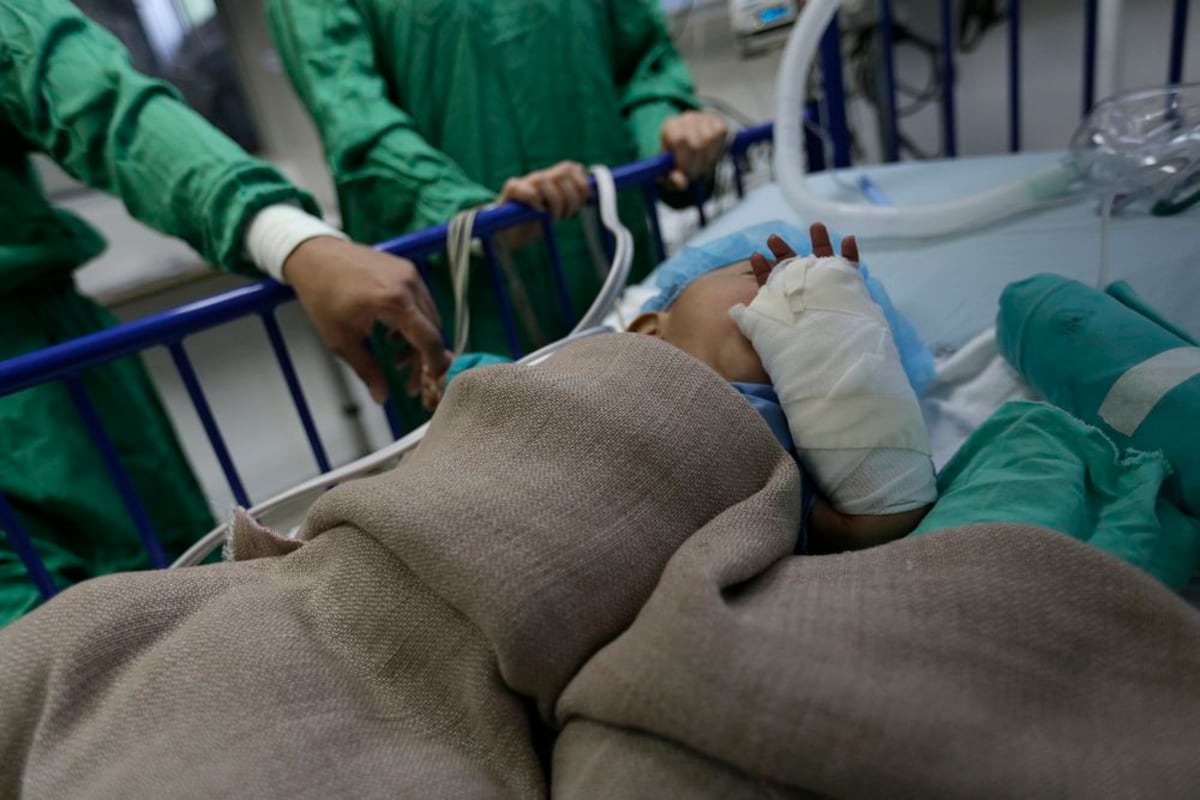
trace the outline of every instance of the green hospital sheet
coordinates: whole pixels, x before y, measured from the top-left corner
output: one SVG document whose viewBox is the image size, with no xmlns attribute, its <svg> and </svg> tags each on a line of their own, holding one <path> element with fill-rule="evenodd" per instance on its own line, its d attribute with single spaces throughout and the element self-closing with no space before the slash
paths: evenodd
<svg viewBox="0 0 1200 800">
<path fill-rule="evenodd" d="M 1172 469 L 1162 454 L 1130 451 L 1122 454 L 1101 431 L 1044 402 L 1014 401 L 1002 407 L 970 436 L 939 476 L 939 501 L 912 535 L 920 535 L 967 524 L 986 522 L 1018 522 L 1044 526 L 1089 544 L 1148 572 L 1175 590 L 1185 584 L 1200 563 L 1200 522 L 1184 514 L 1170 498 L 1165 486 Z"/>
</svg>

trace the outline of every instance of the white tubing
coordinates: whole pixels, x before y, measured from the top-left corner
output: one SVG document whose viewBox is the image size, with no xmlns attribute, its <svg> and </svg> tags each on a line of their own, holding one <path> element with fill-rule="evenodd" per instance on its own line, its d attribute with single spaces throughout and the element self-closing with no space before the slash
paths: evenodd
<svg viewBox="0 0 1200 800">
<path fill-rule="evenodd" d="M 789 38 L 777 77 L 774 163 L 777 180 L 789 202 L 800 217 L 808 222 L 821 221 L 835 228 L 861 236 L 901 237 L 910 238 L 937 236 L 993 222 L 1062 195 L 1076 179 L 1075 173 L 1064 165 L 1055 165 L 1025 178 L 967 198 L 905 209 L 832 201 L 814 194 L 807 184 L 802 120 L 809 74 L 816 59 L 821 38 L 838 8 L 841 0 L 808 0 Z"/>
<path fill-rule="evenodd" d="M 597 164 L 591 171 L 596 183 L 597 203 L 602 224 L 613 235 L 615 242 L 613 261 L 606 278 L 594 302 L 573 330 L 572 334 L 600 325 L 611 310 L 625 286 L 631 268 L 634 252 L 634 242 L 631 232 L 622 224 L 618 212 L 616 187 L 610 170 L 606 167 Z"/>
<path fill-rule="evenodd" d="M 568 336 L 520 359 L 518 363 L 531 366 L 540 363 L 558 350 L 575 341 L 602 333 L 610 333 L 611 329 L 599 326 L 617 301 L 627 281 L 634 255 L 634 239 L 618 217 L 617 192 L 610 170 L 603 166 L 594 166 L 591 171 L 596 180 L 597 202 L 602 222 L 615 239 L 614 258 L 606 279 L 595 301 Z M 250 516 L 260 519 L 276 510 L 306 500 L 310 504 L 330 487 L 349 480 L 366 476 L 391 467 L 421 442 L 430 425 L 426 423 L 396 442 L 348 464 L 311 479 L 249 509 Z M 172 564 L 172 568 L 198 565 L 212 552 L 222 546 L 228 534 L 228 524 L 222 524 L 199 540 Z M 453 253 L 462 254 L 464 273 L 470 246 L 470 236 L 475 214 L 453 219 L 447 238 Z M 464 310 L 465 301 L 459 301 Z M 465 288 L 460 294 L 465 298 Z"/>
<path fill-rule="evenodd" d="M 465 351 L 469 338 L 469 322 L 470 312 L 468 298 L 468 292 L 470 273 L 472 236 L 475 219 L 480 209 L 475 208 L 462 211 L 449 221 L 447 235 L 447 252 L 455 305 L 454 333 L 453 344 L 455 352 L 461 353 Z"/>
</svg>

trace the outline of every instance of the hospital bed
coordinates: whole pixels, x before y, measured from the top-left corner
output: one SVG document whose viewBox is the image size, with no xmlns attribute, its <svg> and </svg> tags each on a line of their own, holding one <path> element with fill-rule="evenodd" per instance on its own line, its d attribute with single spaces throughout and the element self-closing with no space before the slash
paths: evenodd
<svg viewBox="0 0 1200 800">
<path fill-rule="evenodd" d="M 79 378 L 91 366 L 158 347 L 168 349 L 235 499 L 251 510 L 271 509 L 262 521 L 284 531 L 295 525 L 315 496 L 338 480 L 385 468 L 419 440 L 416 434 L 402 430 L 388 406 L 384 408 L 397 443 L 381 453 L 334 471 L 275 317 L 278 307 L 295 299 L 289 288 L 265 281 L 0 364 L 0 396 L 50 381 L 61 381 L 87 427 L 155 567 L 168 567 L 168 560 Z M 924 340 L 941 353 L 957 350 L 992 325 L 1000 292 L 1007 283 L 1043 271 L 1058 272 L 1093 284 L 1099 258 L 1099 219 L 1091 202 L 1077 202 L 1032 212 L 962 236 L 912 241 L 862 240 L 864 259 L 888 288 L 897 307 L 913 321 Z M 314 479 L 268 502 L 248 495 L 208 399 L 187 352 L 186 339 L 206 330 L 248 317 L 258 317 L 292 399 L 296 422 L 305 432 L 313 459 Z M 830 197 L 863 201 L 859 178 L 866 175 L 878 196 L 900 205 L 948 199 L 979 190 L 1062 157 L 1063 153 L 1020 153 L 1018 27 L 1010 27 L 1010 155 L 956 160 L 954 92 L 944 93 L 942 137 L 949 160 L 849 168 L 850 148 L 837 23 L 825 35 L 822 50 L 822 100 L 805 111 L 814 127 L 824 131 L 809 141 L 809 166 L 834 168 L 810 179 L 816 190 Z M 1200 333 L 1200 208 L 1175 217 L 1132 217 L 1115 221 L 1111 238 L 1111 280 L 1125 279 L 1152 304 L 1191 333 Z M 770 124 L 741 131 L 731 142 L 729 170 L 741 203 L 715 220 L 707 219 L 716 206 L 697 193 L 694 199 L 701 230 L 693 244 L 763 221 L 779 219 L 799 222 L 775 184 L 745 192 L 748 154 L 772 142 Z M 484 243 L 486 271 L 502 313 L 513 356 L 520 357 L 509 291 L 491 243 L 498 231 L 540 219 L 553 270 L 562 275 L 549 219 L 512 204 L 479 213 L 473 231 Z M 60 591 L 43 567 L 8 499 L 0 495 L 0 523 L 44 598 Z M 670 158 L 664 156 L 612 169 L 616 187 L 643 192 L 649 208 L 657 208 L 656 181 L 671 169 Z M 382 250 L 412 259 L 425 272 L 430 258 L 447 248 L 446 224 L 381 243 Z M 1084 109 L 1094 102 L 1097 0 L 1085 1 Z M 1176 0 L 1168 80 L 1179 80 L 1188 2 Z M 179 560 L 196 564 L 220 544 L 219 530 Z M 658 258 L 667 256 L 659 215 L 649 214 Z M 950 1 L 942 0 L 945 46 L 950 42 Z M 954 85 L 952 57 L 942 60 L 944 85 Z M 884 55 L 890 59 L 889 25 L 882 25 Z M 1020 2 L 1009 0 L 1010 22 L 1019 19 Z M 899 150 L 893 136 L 884 149 L 894 160 Z"/>
</svg>

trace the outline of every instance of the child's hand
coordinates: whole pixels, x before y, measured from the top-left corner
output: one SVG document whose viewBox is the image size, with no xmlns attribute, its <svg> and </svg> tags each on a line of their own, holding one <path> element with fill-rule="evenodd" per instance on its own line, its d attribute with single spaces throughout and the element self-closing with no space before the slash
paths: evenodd
<svg viewBox="0 0 1200 800">
<path fill-rule="evenodd" d="M 796 257 L 796 253 L 792 247 L 778 235 L 772 235 L 767 242 L 768 248 L 775 257 L 775 261 L 770 261 L 758 251 L 752 254 L 750 260 L 755 277 L 760 287 L 765 284 L 774 266 L 782 261 Z M 813 254 L 819 257 L 832 257 L 834 252 L 827 228 L 823 223 L 817 222 L 811 225 L 810 232 Z M 851 235 L 842 240 L 842 257 L 855 264 L 860 260 L 855 237 Z"/>
<path fill-rule="evenodd" d="M 750 261 L 759 286 L 753 303 L 731 307 L 730 316 L 757 353 L 782 405 L 799 458 L 837 516 L 824 515 L 819 522 L 825 534 L 832 532 L 838 548 L 875 543 L 907 532 L 936 498 L 936 486 L 927 431 L 915 393 L 904 372 L 884 311 L 871 297 L 857 263 L 858 247 L 852 236 L 842 241 L 842 258 L 836 258 L 826 227 L 818 222 L 810 228 L 813 255 L 797 258 L 793 249 L 779 237 L 771 237 L 767 245 L 778 261 L 773 263 L 757 252 Z M 767 281 L 777 265 L 780 273 Z"/>
</svg>

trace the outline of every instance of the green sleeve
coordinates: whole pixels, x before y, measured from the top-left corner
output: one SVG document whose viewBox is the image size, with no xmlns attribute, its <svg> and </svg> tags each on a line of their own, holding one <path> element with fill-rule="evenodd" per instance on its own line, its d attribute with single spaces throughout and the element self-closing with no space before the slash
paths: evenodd
<svg viewBox="0 0 1200 800">
<path fill-rule="evenodd" d="M 614 32 L 616 78 L 621 94 L 623 111 L 640 158 L 647 158 L 661 152 L 660 130 L 664 121 L 680 112 L 700 107 L 689 70 L 674 46 L 667 29 L 657 0 L 609 0 L 609 16 Z"/>
<path fill-rule="evenodd" d="M 160 231 L 184 239 L 209 261 L 224 268 L 258 274 L 244 250 L 244 231 L 260 209 L 272 204 L 294 202 L 315 213 L 316 205 L 272 167 L 253 158 L 182 103 L 172 88 L 133 70 L 122 44 L 65 0 L 7 0 L 0 4 L 0 123 L 8 124 L 35 148 L 46 153 L 78 181 L 119 196 L 132 216 Z"/>
<path fill-rule="evenodd" d="M 392 102 L 387 86 L 376 65 L 374 45 L 369 25 L 354 0 L 269 0 L 268 17 L 273 37 L 290 79 L 320 131 L 337 189 L 347 230 L 355 239 L 372 240 L 445 222 L 460 210 L 492 201 L 496 193 L 468 178 L 457 164 L 422 138 L 411 116 Z"/>
</svg>

